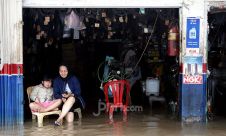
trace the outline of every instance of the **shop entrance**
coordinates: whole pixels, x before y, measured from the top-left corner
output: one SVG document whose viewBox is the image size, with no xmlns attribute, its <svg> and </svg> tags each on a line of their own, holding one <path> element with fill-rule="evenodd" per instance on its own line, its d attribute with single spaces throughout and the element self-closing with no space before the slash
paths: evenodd
<svg viewBox="0 0 226 136">
<path fill-rule="evenodd" d="M 88 8 L 64 9 L 24 8 L 23 13 L 24 29 L 23 27 L 24 59 L 24 88 L 33 85 L 39 84 L 43 74 L 50 74 L 54 79 L 58 74 L 58 66 L 63 63 L 69 66 L 71 73 L 76 75 L 79 79 L 81 83 L 82 93 L 87 103 L 88 109 L 92 110 L 96 108 L 99 100 L 104 100 L 104 96 L 101 87 L 105 82 L 115 79 L 125 79 L 129 80 L 132 87 L 131 94 L 131 101 L 133 105 L 141 105 L 145 107 L 149 105 L 149 96 L 161 97 L 165 100 L 165 104 L 170 108 L 169 103 L 173 102 L 176 105 L 178 98 L 179 48 L 179 9 L 175 8 L 154 9 L 142 8 L 118 9 L 114 8 L 106 9 Z M 165 107 L 156 101 L 156 107 Z M 108 71 L 104 71 L 107 67 Z"/>
</svg>

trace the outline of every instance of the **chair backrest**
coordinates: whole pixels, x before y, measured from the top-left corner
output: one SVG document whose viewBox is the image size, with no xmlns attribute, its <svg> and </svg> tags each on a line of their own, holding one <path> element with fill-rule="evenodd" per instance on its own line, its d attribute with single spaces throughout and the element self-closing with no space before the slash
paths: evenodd
<svg viewBox="0 0 226 136">
<path fill-rule="evenodd" d="M 119 80 L 115 81 L 111 81 L 105 84 L 104 87 L 104 92 L 106 100 L 106 103 L 109 103 L 108 92 L 108 91 L 112 91 L 114 105 L 128 105 L 129 101 L 129 97 L 130 87 L 129 82 L 125 80 Z M 125 96 L 126 94 L 126 99 L 125 104 L 123 104 L 123 100 L 124 92 L 126 93 Z"/>
<path fill-rule="evenodd" d="M 27 94 L 29 102 L 30 104 L 30 97 L 33 87 L 34 86 L 31 86 L 27 88 Z"/>
</svg>

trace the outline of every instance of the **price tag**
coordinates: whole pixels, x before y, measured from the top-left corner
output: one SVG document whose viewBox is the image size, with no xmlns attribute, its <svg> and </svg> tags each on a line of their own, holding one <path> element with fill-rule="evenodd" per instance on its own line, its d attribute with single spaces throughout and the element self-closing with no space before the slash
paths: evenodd
<svg viewBox="0 0 226 136">
<path fill-rule="evenodd" d="M 40 40 L 41 37 L 40 34 L 37 34 L 36 37 L 37 40 Z"/>
<path fill-rule="evenodd" d="M 108 23 L 110 20 L 107 18 L 105 18 L 105 22 Z"/>
<path fill-rule="evenodd" d="M 169 20 L 165 20 L 165 25 L 168 26 L 169 24 Z"/>
<path fill-rule="evenodd" d="M 113 36 L 113 32 L 109 32 L 108 35 Z"/>
<path fill-rule="evenodd" d="M 85 17 L 87 18 L 85 18 L 86 22 L 89 22 L 89 18 Z"/>
<path fill-rule="evenodd" d="M 128 17 L 126 15 L 125 19 L 125 23 L 128 23 Z"/>
<path fill-rule="evenodd" d="M 133 19 L 136 19 L 136 15 L 133 15 Z"/>
<path fill-rule="evenodd" d="M 37 31 L 40 32 L 41 30 L 41 29 L 40 25 L 37 25 Z"/>
<path fill-rule="evenodd" d="M 41 31 L 40 35 L 43 36 L 45 32 L 43 31 Z"/>
<path fill-rule="evenodd" d="M 116 18 L 113 18 L 113 21 L 116 22 L 117 21 Z"/>
<path fill-rule="evenodd" d="M 50 18 L 51 17 L 47 16 L 45 17 L 45 21 L 50 22 Z"/>
<path fill-rule="evenodd" d="M 100 27 L 100 24 L 99 23 L 95 23 L 95 27 L 98 28 Z"/>
<path fill-rule="evenodd" d="M 106 17 L 106 12 L 102 12 L 102 17 Z"/>
<path fill-rule="evenodd" d="M 64 24 L 67 25 L 68 24 L 67 20 L 64 20 Z"/>
<path fill-rule="evenodd" d="M 46 42 L 44 46 L 46 49 L 48 46 L 48 44 Z"/>
<path fill-rule="evenodd" d="M 144 33 L 148 33 L 148 28 L 144 28 Z"/>
<path fill-rule="evenodd" d="M 49 22 L 48 21 L 44 21 L 44 25 L 48 25 Z"/>
<path fill-rule="evenodd" d="M 119 22 L 123 23 L 124 21 L 123 17 L 119 17 Z"/>
</svg>

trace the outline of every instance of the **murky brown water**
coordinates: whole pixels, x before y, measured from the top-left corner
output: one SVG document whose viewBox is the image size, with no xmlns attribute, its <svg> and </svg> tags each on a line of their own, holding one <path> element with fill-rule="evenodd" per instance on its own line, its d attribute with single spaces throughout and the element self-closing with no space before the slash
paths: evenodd
<svg viewBox="0 0 226 136">
<path fill-rule="evenodd" d="M 54 119 L 44 119 L 44 127 L 38 129 L 36 122 L 32 122 L 31 120 L 25 122 L 24 126 L 20 126 L 14 127 L 10 126 L 2 127 L 0 130 L 0 135 L 3 136 L 13 135 L 18 136 L 26 135 L 27 136 L 74 136 L 78 135 L 83 136 L 93 136 L 97 135 L 102 136 L 137 136 L 141 135 L 148 136 L 222 136 L 226 135 L 226 119 L 216 119 L 215 121 L 209 122 L 205 124 L 192 124 L 182 125 L 180 121 L 173 119 L 166 115 L 162 114 L 138 113 L 128 113 L 128 122 L 123 122 L 120 114 L 115 114 L 113 123 L 109 123 L 107 115 L 102 115 L 95 118 L 92 114 L 87 116 L 83 117 L 82 121 L 76 121 L 72 124 L 66 124 L 66 123 L 62 126 L 58 127 L 54 127 L 53 124 Z"/>
</svg>

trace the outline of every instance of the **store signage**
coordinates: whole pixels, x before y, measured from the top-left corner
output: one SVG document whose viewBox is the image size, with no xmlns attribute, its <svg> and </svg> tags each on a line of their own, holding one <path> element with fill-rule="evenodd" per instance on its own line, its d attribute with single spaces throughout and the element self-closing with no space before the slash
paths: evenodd
<svg viewBox="0 0 226 136">
<path fill-rule="evenodd" d="M 199 44 L 200 28 L 200 19 L 198 18 L 187 18 L 187 23 L 186 38 L 186 47 L 189 48 L 199 48 Z"/>
<path fill-rule="evenodd" d="M 199 48 L 186 48 L 186 55 L 191 56 L 195 56 L 200 55 L 199 52 Z"/>
<path fill-rule="evenodd" d="M 202 79 L 203 81 L 202 75 L 193 75 L 195 76 L 191 75 L 184 75 L 183 79 L 183 83 L 186 84 L 201 84 L 203 83 Z"/>
<path fill-rule="evenodd" d="M 203 83 L 203 79 L 202 72 L 203 74 L 202 61 L 203 57 L 201 56 L 184 56 L 183 61 L 183 83 L 186 84 L 201 84 Z"/>
</svg>

